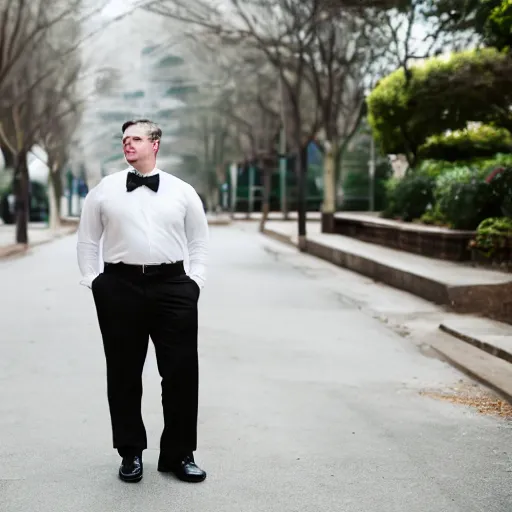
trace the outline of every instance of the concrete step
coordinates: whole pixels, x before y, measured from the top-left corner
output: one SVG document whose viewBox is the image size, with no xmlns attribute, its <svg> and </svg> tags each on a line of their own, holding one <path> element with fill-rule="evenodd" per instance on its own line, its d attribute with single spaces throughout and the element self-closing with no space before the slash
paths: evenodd
<svg viewBox="0 0 512 512">
<path fill-rule="evenodd" d="M 494 285 L 499 285 L 501 279 L 506 283 L 512 276 L 498 273 L 489 275 L 479 269 L 465 267 L 449 262 L 439 265 L 437 261 L 408 253 L 403 259 L 401 252 L 336 235 L 327 235 L 326 240 L 308 224 L 308 253 L 320 255 L 311 248 L 316 244 L 321 245 L 324 252 L 319 257 L 362 274 L 381 277 L 379 280 L 424 297 L 429 286 L 435 286 L 448 296 L 452 287 L 463 287 L 475 294 L 474 288 L 494 279 Z M 420 339 L 439 357 L 473 379 L 483 384 L 512 404 L 512 365 L 509 358 L 512 354 L 512 325 L 474 316 L 445 312 L 440 307 L 433 324 L 430 317 L 422 321 L 432 326 L 427 329 L 423 326 L 418 330 L 423 333 Z M 297 240 L 296 225 L 280 223 L 277 227 L 272 221 L 266 228 L 271 251 L 274 245 L 281 246 L 286 251 L 296 251 Z"/>
<path fill-rule="evenodd" d="M 429 346 L 444 360 L 462 372 L 491 389 L 512 404 L 512 364 L 504 360 L 494 356 L 472 345 L 450 335 L 439 332 L 436 336 L 427 341 Z"/>
<path fill-rule="evenodd" d="M 307 223 L 307 252 L 332 263 L 389 285 L 406 291 L 437 304 L 446 306 L 458 313 L 482 315 L 493 319 L 512 323 L 512 274 L 472 267 L 468 265 L 447 261 L 442 261 L 365 242 L 341 235 L 321 233 L 319 223 Z M 296 225 L 284 222 L 269 222 L 265 230 L 266 234 L 285 243 L 297 244 Z"/>
<path fill-rule="evenodd" d="M 507 362 L 512 364 L 512 326 L 507 324 L 483 318 L 471 317 L 462 316 L 462 317 L 450 319 L 440 324 L 440 329 L 445 332 L 473 346 Z"/>
</svg>

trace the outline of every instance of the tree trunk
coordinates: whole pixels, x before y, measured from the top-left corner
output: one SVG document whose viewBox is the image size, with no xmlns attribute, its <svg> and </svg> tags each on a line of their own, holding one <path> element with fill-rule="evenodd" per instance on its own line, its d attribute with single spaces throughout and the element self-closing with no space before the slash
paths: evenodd
<svg viewBox="0 0 512 512">
<path fill-rule="evenodd" d="M 329 142 L 328 143 L 324 158 L 324 199 L 322 207 L 322 211 L 325 213 L 334 213 L 336 208 L 335 187 L 335 158 L 337 151 L 335 146 Z"/>
<path fill-rule="evenodd" d="M 335 144 L 328 141 L 324 158 L 324 199 L 322 207 L 322 233 L 334 233 L 334 216 L 336 209 L 336 163 L 337 147 Z"/>
<path fill-rule="evenodd" d="M 208 212 L 212 213 L 213 214 L 216 212 L 218 203 L 218 189 L 216 188 L 209 188 L 208 191 L 206 200 Z"/>
<path fill-rule="evenodd" d="M 207 199 L 206 197 L 208 212 L 214 213 L 217 203 L 218 181 L 216 169 L 208 173 L 207 182 Z"/>
<path fill-rule="evenodd" d="M 297 139 L 297 150 L 296 169 L 298 181 L 298 241 L 299 251 L 305 251 L 306 247 L 306 229 L 307 211 L 306 191 L 307 169 L 307 144 L 303 147 L 299 136 Z"/>
<path fill-rule="evenodd" d="M 50 167 L 49 179 L 50 177 L 49 196 L 49 227 L 53 230 L 59 230 L 61 223 L 61 199 L 63 190 L 61 176 L 57 165 L 53 163 Z"/>
<path fill-rule="evenodd" d="M 263 194 L 262 215 L 259 228 L 260 233 L 264 231 L 266 221 L 267 221 L 270 211 L 271 180 L 272 176 L 272 171 L 267 165 L 263 164 Z"/>
<path fill-rule="evenodd" d="M 16 160 L 14 153 L 11 152 L 10 149 L 5 146 L 1 145 L 0 149 L 2 152 L 5 164 L 5 169 L 14 169 Z"/>
<path fill-rule="evenodd" d="M 27 152 L 23 149 L 16 157 L 16 161 L 14 177 L 15 212 L 16 220 L 16 243 L 21 244 L 28 244 L 29 201 L 29 175 L 27 161 Z"/>
</svg>

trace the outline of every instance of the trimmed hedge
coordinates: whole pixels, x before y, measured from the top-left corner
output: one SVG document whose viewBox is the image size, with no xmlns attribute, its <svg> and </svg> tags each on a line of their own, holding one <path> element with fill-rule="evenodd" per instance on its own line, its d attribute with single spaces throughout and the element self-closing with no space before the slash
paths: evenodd
<svg viewBox="0 0 512 512">
<path fill-rule="evenodd" d="M 389 218 L 399 218 L 405 221 L 419 220 L 425 223 L 439 225 L 466 230 L 474 230 L 484 220 L 489 217 L 512 216 L 512 166 L 494 168 L 490 173 L 487 167 L 452 166 L 443 172 L 433 165 L 419 168 L 405 176 L 402 180 L 393 179 L 388 182 L 388 207 L 383 215 Z M 490 161 L 482 161 L 484 165 Z"/>
<path fill-rule="evenodd" d="M 390 180 L 388 184 L 387 208 L 383 212 L 383 217 L 394 218 L 398 218 L 405 221 L 412 221 L 420 218 L 434 201 L 435 179 L 429 176 L 411 173 L 399 180 Z"/>
<path fill-rule="evenodd" d="M 480 251 L 487 257 L 492 257 L 502 249 L 505 248 L 510 249 L 512 242 L 512 219 L 507 217 L 493 217 L 483 220 L 478 227 L 475 239 L 471 245 L 471 247 Z"/>
<path fill-rule="evenodd" d="M 419 154 L 421 159 L 432 159 L 455 162 L 476 158 L 489 157 L 498 153 L 508 153 L 512 152 L 512 136 L 508 130 L 495 128 L 485 125 L 475 129 L 456 130 L 449 134 L 445 135 L 435 135 L 430 137 L 424 145 L 420 147 Z"/>
<path fill-rule="evenodd" d="M 512 114 L 509 107 L 512 103 L 512 56 L 492 48 L 486 48 L 455 53 L 430 59 L 423 64 L 411 67 L 408 77 L 402 67 L 381 80 L 368 97 L 368 119 L 376 139 L 385 154 L 406 154 L 410 162 L 417 164 L 421 147 L 431 137 L 445 133 L 449 130 L 465 130 L 470 122 L 478 122 L 508 129 L 512 128 Z"/>
</svg>

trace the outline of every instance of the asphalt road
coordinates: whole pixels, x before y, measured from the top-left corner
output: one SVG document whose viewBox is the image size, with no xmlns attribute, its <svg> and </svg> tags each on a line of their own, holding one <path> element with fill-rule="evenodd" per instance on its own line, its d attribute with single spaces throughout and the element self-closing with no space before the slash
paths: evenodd
<svg viewBox="0 0 512 512">
<path fill-rule="evenodd" d="M 194 486 L 157 473 L 158 442 L 162 424 L 159 381 L 153 350 L 149 353 L 144 375 L 145 391 L 143 407 L 150 447 L 145 453 L 145 480 L 130 486 L 117 480 L 118 455 L 111 447 L 110 423 L 106 399 L 104 357 L 90 291 L 79 285 L 74 236 L 41 247 L 29 256 L 0 264 L 0 511 L 5 512 L 130 511 L 282 512 L 504 512 L 512 510 L 512 431 L 507 421 L 480 415 L 468 408 L 423 396 L 421 390 L 441 390 L 456 383 L 461 376 L 446 364 L 422 354 L 417 347 L 324 286 L 325 280 L 302 272 L 299 265 L 290 265 L 267 250 L 264 237 L 232 227 L 213 227 L 210 279 L 200 301 L 200 358 L 201 383 L 198 463 L 209 473 L 206 482 Z"/>
</svg>

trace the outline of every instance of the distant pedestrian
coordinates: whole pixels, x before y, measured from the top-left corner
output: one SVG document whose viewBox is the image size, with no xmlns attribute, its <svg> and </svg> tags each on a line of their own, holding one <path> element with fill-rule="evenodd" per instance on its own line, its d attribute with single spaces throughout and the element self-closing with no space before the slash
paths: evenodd
<svg viewBox="0 0 512 512">
<path fill-rule="evenodd" d="M 208 247 L 208 224 L 201 200 L 192 186 L 172 175 L 158 169 L 155 164 L 162 133 L 159 127 L 149 120 L 128 121 L 122 126 L 124 155 L 130 168 L 105 177 L 90 191 L 84 202 L 79 228 L 77 250 L 79 267 L 83 278 L 81 283 L 92 289 L 106 357 L 108 397 L 113 433 L 113 445 L 122 458 L 119 475 L 124 482 L 139 482 L 143 475 L 142 451 L 147 448 L 146 432 L 141 413 L 142 375 L 150 336 L 154 344 L 159 372 L 161 376 L 164 428 L 161 436 L 158 471 L 174 473 L 181 481 L 202 482 L 207 475 L 194 461 L 197 439 L 198 389 L 198 299 L 205 282 Z M 100 273 L 99 256 L 100 240 L 103 236 L 104 271 Z M 186 274 L 186 258 L 190 266 Z"/>
</svg>

